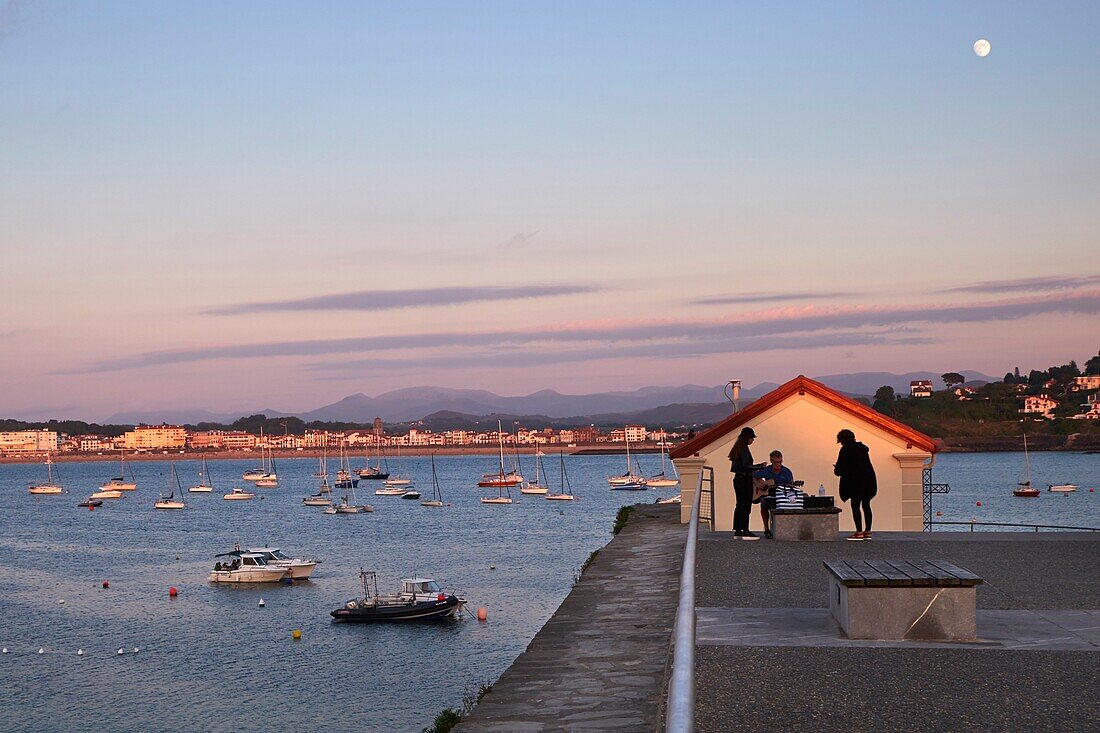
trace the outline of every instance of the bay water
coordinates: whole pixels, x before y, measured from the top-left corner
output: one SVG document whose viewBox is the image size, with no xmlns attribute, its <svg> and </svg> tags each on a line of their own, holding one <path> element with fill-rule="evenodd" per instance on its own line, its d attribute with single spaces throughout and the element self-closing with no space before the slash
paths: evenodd
<svg viewBox="0 0 1100 733">
<path fill-rule="evenodd" d="M 117 464 L 91 461 L 57 465 L 67 495 L 36 497 L 26 494 L 27 483 L 45 478 L 42 464 L 0 465 L 0 644 L 11 652 L 0 656 L 0 729 L 18 731 L 420 731 L 442 707 L 455 707 L 505 670 L 567 595 L 586 557 L 608 541 L 615 513 L 621 505 L 670 495 L 676 491 L 610 492 L 605 477 L 621 472 L 623 456 L 575 456 L 564 459 L 578 502 L 551 502 L 514 492 L 515 505 L 482 505 L 478 498 L 494 492 L 474 486 L 479 475 L 496 469 L 494 456 L 448 456 L 435 459 L 447 507 L 426 509 L 414 501 L 372 495 L 378 482 L 360 482 L 359 498 L 377 509 L 370 515 L 328 515 L 300 501 L 315 490 L 316 459 L 279 459 L 279 488 L 258 490 L 254 501 L 228 502 L 220 498 L 255 461 L 210 461 L 214 493 L 187 495 L 188 510 L 156 512 L 151 504 L 167 487 L 169 462 L 135 462 L 138 490 L 91 512 L 75 504 L 117 470 Z M 1018 499 L 1010 491 L 1023 474 L 1023 454 L 943 454 L 935 467 L 934 480 L 951 483 L 951 493 L 935 498 L 939 519 L 1100 526 L 1100 456 L 1075 453 L 1032 454 L 1034 485 L 1071 481 L 1083 487 L 1075 494 Z M 360 593 L 359 568 L 377 571 L 382 591 L 395 590 L 400 577 L 430 576 L 488 612 L 487 623 L 466 620 L 436 625 L 348 625 L 332 623 L 329 612 Z M 236 541 L 243 547 L 267 544 L 324 560 L 310 581 L 289 585 L 219 586 L 206 582 L 216 553 L 229 551 Z M 426 497 L 432 488 L 428 457 L 407 457 L 390 468 L 412 477 Z M 199 463 L 190 459 L 175 462 L 184 487 L 196 482 Z M 552 488 L 558 485 L 558 457 L 546 456 Z M 655 456 L 640 457 L 646 473 L 658 470 Z M 811 487 L 821 479 L 805 476 Z"/>
</svg>

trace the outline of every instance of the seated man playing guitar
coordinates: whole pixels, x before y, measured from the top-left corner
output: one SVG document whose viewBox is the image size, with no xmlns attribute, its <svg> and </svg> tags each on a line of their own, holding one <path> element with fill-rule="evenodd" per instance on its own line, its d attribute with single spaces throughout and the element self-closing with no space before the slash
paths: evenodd
<svg viewBox="0 0 1100 733">
<path fill-rule="evenodd" d="M 773 450 L 769 455 L 770 464 L 754 473 L 754 503 L 760 503 L 761 516 L 765 532 L 765 538 L 770 539 L 774 537 L 770 528 L 770 511 L 767 502 L 761 500 L 769 495 L 769 489 L 779 485 L 791 485 L 795 483 L 792 471 L 783 464 L 783 454 L 777 450 Z"/>
</svg>

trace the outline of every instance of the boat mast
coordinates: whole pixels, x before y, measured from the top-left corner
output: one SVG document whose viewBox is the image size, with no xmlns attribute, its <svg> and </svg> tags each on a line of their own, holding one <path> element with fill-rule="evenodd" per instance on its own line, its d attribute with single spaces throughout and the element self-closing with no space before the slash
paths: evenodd
<svg viewBox="0 0 1100 733">
<path fill-rule="evenodd" d="M 503 441 L 502 424 L 500 420 L 498 420 L 498 432 L 499 454 L 499 474 L 502 482 L 505 475 L 503 457 Z"/>
<path fill-rule="evenodd" d="M 1030 488 L 1031 484 L 1031 480 L 1030 463 L 1026 437 L 1026 433 L 1024 433 L 1023 437 L 1025 457 L 1026 472 L 1027 476 L 1026 475 L 1027 484 Z"/>
</svg>

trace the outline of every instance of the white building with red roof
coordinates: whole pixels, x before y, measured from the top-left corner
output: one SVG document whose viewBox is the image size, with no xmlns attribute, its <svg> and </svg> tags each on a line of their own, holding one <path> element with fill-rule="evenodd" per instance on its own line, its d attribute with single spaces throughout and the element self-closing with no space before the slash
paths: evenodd
<svg viewBox="0 0 1100 733">
<path fill-rule="evenodd" d="M 838 479 L 832 472 L 839 448 L 835 437 L 841 429 L 851 429 L 858 440 L 868 446 L 878 480 L 878 493 L 872 504 L 875 531 L 921 531 L 923 527 L 923 469 L 931 466 L 938 448 L 935 440 L 805 376 L 796 377 L 670 452 L 681 478 L 681 520 L 687 522 L 698 487 L 701 469 L 713 470 L 715 482 L 713 500 L 714 530 L 730 532 L 735 501 L 728 455 L 742 427 L 751 427 L 758 437 L 750 449 L 757 463 L 766 463 L 771 450 L 780 450 L 795 479 L 805 481 L 804 491 L 814 495 L 822 483 L 839 504 Z M 842 531 L 854 529 L 850 512 L 845 504 L 839 522 Z M 762 529 L 758 511 L 753 509 L 750 528 L 757 532 Z"/>
</svg>

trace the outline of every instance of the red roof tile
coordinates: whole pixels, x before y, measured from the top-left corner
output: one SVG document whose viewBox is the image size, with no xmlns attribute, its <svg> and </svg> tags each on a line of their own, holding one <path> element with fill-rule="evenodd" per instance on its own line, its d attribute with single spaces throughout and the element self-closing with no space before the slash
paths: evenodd
<svg viewBox="0 0 1100 733">
<path fill-rule="evenodd" d="M 934 453 L 939 449 L 934 439 L 834 390 L 815 380 L 799 375 L 713 426 L 670 452 L 672 458 L 689 457 L 755 419 L 772 407 L 794 394 L 810 394 L 847 412 L 859 419 L 904 440 L 913 447 Z"/>
</svg>

